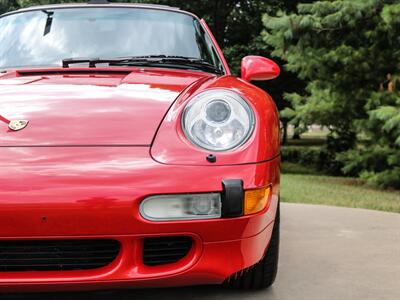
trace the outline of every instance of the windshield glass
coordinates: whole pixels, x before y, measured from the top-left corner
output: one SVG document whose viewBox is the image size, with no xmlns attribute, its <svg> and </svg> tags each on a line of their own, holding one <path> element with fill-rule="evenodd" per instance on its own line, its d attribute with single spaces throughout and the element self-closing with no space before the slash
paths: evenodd
<svg viewBox="0 0 400 300">
<path fill-rule="evenodd" d="M 39 10 L 13 14 L 0 18 L 0 69 L 20 67 L 49 66 L 61 66 L 63 58 L 113 58 L 117 57 L 158 55 L 191 57 L 204 60 L 221 69 L 221 64 L 210 40 L 204 31 L 198 20 L 187 14 L 177 12 L 143 8 L 66 8 L 62 9 Z"/>
</svg>

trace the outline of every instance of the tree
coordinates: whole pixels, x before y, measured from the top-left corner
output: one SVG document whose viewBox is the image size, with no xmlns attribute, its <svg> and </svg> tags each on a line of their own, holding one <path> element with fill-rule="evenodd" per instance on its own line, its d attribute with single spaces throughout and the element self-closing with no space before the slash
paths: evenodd
<svg viewBox="0 0 400 300">
<path fill-rule="evenodd" d="M 0 0 L 0 14 L 2 14 L 8 11 L 13 9 L 17 9 L 19 6 L 18 1 L 16 0 Z"/>
<path fill-rule="evenodd" d="M 264 20 L 267 31 L 264 35 L 265 41 L 275 49 L 272 54 L 286 61 L 286 69 L 296 73 L 302 79 L 308 82 L 305 94 L 293 93 L 285 95 L 292 104 L 294 109 L 285 111 L 293 116 L 295 122 L 299 122 L 304 126 L 316 124 L 327 126 L 330 130 L 327 147 L 335 157 L 345 165 L 342 171 L 349 174 L 362 176 L 381 186 L 400 186 L 400 141 L 398 128 L 400 124 L 399 109 L 399 93 L 395 92 L 390 95 L 383 91 L 379 91 L 379 87 L 389 73 L 399 73 L 400 55 L 400 2 L 396 0 L 343 0 L 341 1 L 323 1 L 299 5 L 297 14 L 282 14 L 276 18 L 265 17 Z M 371 160 L 368 153 L 383 153 L 383 159 L 378 161 Z M 357 156 L 357 166 L 353 165 Z"/>
</svg>

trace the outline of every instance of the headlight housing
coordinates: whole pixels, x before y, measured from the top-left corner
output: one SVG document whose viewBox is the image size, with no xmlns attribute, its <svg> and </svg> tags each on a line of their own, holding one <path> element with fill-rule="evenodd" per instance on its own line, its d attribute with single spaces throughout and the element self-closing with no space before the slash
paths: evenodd
<svg viewBox="0 0 400 300">
<path fill-rule="evenodd" d="M 186 107 L 183 114 L 182 121 L 182 127 L 187 138 L 194 144 L 204 149 L 214 151 L 227 151 L 239 147 L 247 141 L 253 132 L 255 123 L 254 112 L 246 101 L 238 94 L 232 91 L 220 89 L 215 89 L 204 92 L 194 97 Z"/>
<path fill-rule="evenodd" d="M 152 196 L 143 200 L 140 206 L 140 213 L 143 218 L 152 221 L 159 221 L 187 220 L 210 219 L 220 218 L 222 206 L 221 201 L 221 195 L 218 193 L 205 193 L 201 194 L 163 195 Z"/>
</svg>

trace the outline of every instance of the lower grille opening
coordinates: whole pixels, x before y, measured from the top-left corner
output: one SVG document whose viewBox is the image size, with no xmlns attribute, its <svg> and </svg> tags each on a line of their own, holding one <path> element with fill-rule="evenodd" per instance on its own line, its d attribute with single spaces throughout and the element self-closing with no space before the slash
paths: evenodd
<svg viewBox="0 0 400 300">
<path fill-rule="evenodd" d="M 42 271 L 55 271 L 84 270 L 100 268 L 109 264 L 115 260 L 119 253 L 121 244 L 117 241 L 108 239 L 88 239 L 86 240 L 41 240 L 19 241 L 0 241 L 0 272 Z"/>
<path fill-rule="evenodd" d="M 144 240 L 143 255 L 143 261 L 145 265 L 151 266 L 155 266 L 173 263 L 177 262 L 188 254 L 192 247 L 193 242 L 190 237 L 162 237 L 158 238 L 147 238 Z"/>
</svg>

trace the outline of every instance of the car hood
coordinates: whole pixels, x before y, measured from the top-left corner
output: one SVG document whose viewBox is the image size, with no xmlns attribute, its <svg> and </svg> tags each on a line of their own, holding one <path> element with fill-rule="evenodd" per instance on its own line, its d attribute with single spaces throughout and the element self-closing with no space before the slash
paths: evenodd
<svg viewBox="0 0 400 300">
<path fill-rule="evenodd" d="M 6 124 L 0 122 L 0 146 L 49 146 L 120 145 L 124 146 L 131 145 L 150 145 L 163 118 L 174 101 L 187 87 L 197 82 L 205 80 L 211 76 L 205 73 L 175 70 L 155 69 L 148 70 L 140 69 L 129 70 L 89 69 L 63 69 L 41 70 L 34 69 L 26 71 L 14 71 L 4 74 L 0 74 L 0 115 L 10 120 L 28 120 L 30 124 L 26 128 L 20 131 L 9 130 Z"/>
</svg>

